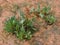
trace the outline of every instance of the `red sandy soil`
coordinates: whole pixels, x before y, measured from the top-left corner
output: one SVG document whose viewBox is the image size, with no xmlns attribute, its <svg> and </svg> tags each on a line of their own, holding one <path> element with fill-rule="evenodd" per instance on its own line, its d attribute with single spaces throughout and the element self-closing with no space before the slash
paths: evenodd
<svg viewBox="0 0 60 45">
<path fill-rule="evenodd" d="M 60 0 L 5 0 L 0 0 L 0 4 L 3 8 L 3 10 L 0 17 L 0 45 L 60 45 Z M 28 2 L 32 4 L 37 3 L 35 2 L 39 2 L 40 1 L 40 4 L 41 2 L 44 6 L 43 2 L 46 3 L 48 2 L 50 6 L 51 5 L 53 12 L 55 12 L 55 16 L 57 20 L 55 24 L 51 26 L 47 26 L 47 29 L 44 29 L 44 27 L 41 27 L 39 32 L 36 33 L 34 37 L 30 40 L 26 41 L 21 41 L 18 39 L 13 35 L 6 33 L 5 32 L 3 29 L 4 27 L 4 22 L 7 18 L 12 16 L 13 15 L 11 11 L 10 13 L 10 9 L 9 11 L 11 5 L 14 4 L 14 3 L 19 5 L 24 2 Z"/>
</svg>

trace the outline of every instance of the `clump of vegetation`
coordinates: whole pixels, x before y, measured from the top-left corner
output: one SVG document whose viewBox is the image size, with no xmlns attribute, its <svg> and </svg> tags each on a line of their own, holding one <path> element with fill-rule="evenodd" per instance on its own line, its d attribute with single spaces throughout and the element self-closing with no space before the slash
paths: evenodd
<svg viewBox="0 0 60 45">
<path fill-rule="evenodd" d="M 51 10 L 50 6 L 45 7 L 47 6 L 45 6 L 42 10 L 42 12 L 40 14 L 41 17 L 46 21 L 48 25 L 51 25 L 56 22 L 56 18 L 55 17 L 51 11 Z"/>
<path fill-rule="evenodd" d="M 26 16 L 23 12 L 19 7 L 18 5 L 14 5 L 15 8 L 14 8 L 13 12 L 16 13 L 16 11 L 19 12 L 20 16 L 19 17 L 21 18 L 17 19 L 15 18 L 17 17 L 13 16 L 6 21 L 5 24 L 5 30 L 10 33 L 15 34 L 17 37 L 18 38 L 22 40 L 25 39 L 32 39 L 30 38 L 34 35 L 32 34 L 37 31 L 37 29 L 35 25 L 34 24 L 35 20 L 34 22 L 34 18 L 30 19 L 26 17 Z M 30 15 L 32 13 L 37 16 L 38 16 L 43 19 L 48 23 L 46 24 L 53 25 L 51 24 L 55 23 L 56 19 L 54 16 L 53 14 L 52 16 L 51 9 L 48 5 L 46 8 L 46 6 L 41 9 L 40 8 L 40 4 L 38 3 L 36 10 L 33 6 L 30 10 Z"/>
<path fill-rule="evenodd" d="M 33 23 L 33 19 L 29 19 L 26 17 L 25 17 L 24 13 L 20 10 L 19 9 L 20 15 L 20 19 L 16 19 L 15 16 L 12 17 L 5 22 L 5 29 L 6 31 L 16 35 L 17 37 L 18 38 L 22 40 L 25 39 L 31 39 L 32 36 L 35 31 L 37 31 L 37 29 L 34 25 Z"/>
<path fill-rule="evenodd" d="M 8 33 L 9 32 L 15 33 L 15 29 L 17 24 L 18 24 L 18 22 L 15 17 L 16 16 L 13 16 L 5 22 L 5 29 Z"/>
<path fill-rule="evenodd" d="M 46 20 L 47 24 L 51 25 L 51 24 L 55 23 L 56 19 L 53 15 L 48 15 L 45 17 L 45 22 Z"/>
<path fill-rule="evenodd" d="M 40 5 L 39 2 L 36 9 L 33 7 L 31 8 L 30 13 L 32 13 L 40 17 L 46 21 L 47 23 L 47 24 L 51 25 L 51 24 L 55 23 L 56 19 L 52 13 L 51 14 L 51 10 L 50 6 L 45 6 L 41 9 L 40 10 Z"/>
</svg>

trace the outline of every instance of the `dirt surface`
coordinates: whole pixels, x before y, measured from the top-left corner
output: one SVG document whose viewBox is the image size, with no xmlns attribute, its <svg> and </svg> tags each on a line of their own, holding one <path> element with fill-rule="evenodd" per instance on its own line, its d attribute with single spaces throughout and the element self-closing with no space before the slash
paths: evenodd
<svg viewBox="0 0 60 45">
<path fill-rule="evenodd" d="M 1 5 L 3 9 L 0 16 L 0 45 L 60 45 L 60 0 L 0 0 L 0 7 Z M 47 29 L 44 29 L 44 27 L 41 27 L 39 32 L 37 32 L 31 40 L 25 41 L 26 40 L 22 41 L 21 41 L 18 39 L 13 35 L 6 33 L 5 34 L 4 27 L 4 21 L 8 18 L 12 16 L 13 14 L 10 10 L 13 4 L 17 4 L 19 5 L 24 2 L 27 2 L 33 4 L 33 5 L 38 2 L 39 2 L 44 5 L 46 5 L 43 3 L 49 3 L 47 4 L 51 5 L 53 12 L 54 10 L 55 16 L 57 20 L 55 24 L 51 26 L 47 26 Z"/>
</svg>

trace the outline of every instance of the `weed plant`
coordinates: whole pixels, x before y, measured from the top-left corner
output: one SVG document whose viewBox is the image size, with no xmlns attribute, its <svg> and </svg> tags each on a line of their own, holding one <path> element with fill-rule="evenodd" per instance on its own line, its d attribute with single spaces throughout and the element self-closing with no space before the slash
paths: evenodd
<svg viewBox="0 0 60 45">
<path fill-rule="evenodd" d="M 5 30 L 10 33 L 15 34 L 17 37 L 18 38 L 22 40 L 25 39 L 31 39 L 32 36 L 35 31 L 37 31 L 37 29 L 34 25 L 33 22 L 33 18 L 31 19 L 26 18 L 24 13 L 20 10 L 19 9 L 20 15 L 20 19 L 16 19 L 16 18 L 17 17 L 13 16 L 6 21 L 5 24 Z"/>
<path fill-rule="evenodd" d="M 34 19 L 32 18 L 33 19 L 28 19 L 22 10 L 21 10 L 16 4 L 13 12 L 16 12 L 16 9 L 20 15 L 18 16 L 21 18 L 17 19 L 15 18 L 17 17 L 13 16 L 7 20 L 6 20 L 5 24 L 5 28 L 4 29 L 8 32 L 16 35 L 17 37 L 18 38 L 22 40 L 25 39 L 31 39 L 31 38 L 33 35 L 37 30 L 37 29 L 34 25 Z M 46 8 L 46 6 L 41 9 L 40 8 L 40 4 L 38 3 L 36 10 L 33 6 L 30 10 L 30 15 L 32 13 L 39 16 L 40 17 L 46 21 L 48 25 L 51 25 L 56 22 L 56 18 L 54 16 L 51 12 L 51 9 L 48 5 Z"/>
<path fill-rule="evenodd" d="M 30 10 L 30 13 L 32 13 L 40 17 L 45 20 L 48 25 L 51 25 L 55 23 L 56 21 L 56 19 L 54 15 L 53 14 L 52 12 L 51 14 L 51 7 L 49 6 L 44 6 L 41 10 L 40 8 L 40 4 L 38 3 L 36 10 L 33 6 Z"/>
</svg>

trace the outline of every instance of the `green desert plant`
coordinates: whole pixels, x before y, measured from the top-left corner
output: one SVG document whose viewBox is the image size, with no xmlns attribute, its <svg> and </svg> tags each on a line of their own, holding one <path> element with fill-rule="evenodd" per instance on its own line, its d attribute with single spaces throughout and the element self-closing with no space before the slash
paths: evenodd
<svg viewBox="0 0 60 45">
<path fill-rule="evenodd" d="M 43 15 L 48 15 L 49 14 L 51 10 L 50 6 L 44 6 L 41 11 L 41 13 L 45 14 Z"/>
<path fill-rule="evenodd" d="M 35 9 L 33 6 L 30 11 L 30 12 L 35 14 L 36 15 L 37 15 L 43 19 L 47 22 L 49 23 L 47 24 L 53 24 L 56 20 L 56 18 L 52 15 L 50 6 L 44 6 L 40 11 L 40 4 L 38 2 L 38 7 Z"/>
<path fill-rule="evenodd" d="M 22 30 L 20 32 L 22 31 L 24 36 L 21 37 L 21 39 L 26 38 L 26 39 L 30 39 L 32 36 L 32 34 L 36 31 L 36 27 L 35 29 L 33 22 L 33 19 L 31 19 L 25 18 L 25 16 L 23 12 L 24 11 L 19 10 L 20 14 L 20 21 L 19 22 L 21 26 L 20 30 L 22 27 Z M 20 37 L 19 35 L 18 37 Z"/>
<path fill-rule="evenodd" d="M 51 8 L 49 7 L 51 6 L 46 6 L 42 8 L 39 15 L 42 19 L 43 18 L 48 15 L 50 15 Z"/>
<path fill-rule="evenodd" d="M 18 22 L 15 17 L 16 16 L 13 16 L 5 22 L 5 29 L 6 31 L 12 33 L 10 32 L 15 33 L 16 29 L 15 28 Z"/>
<path fill-rule="evenodd" d="M 16 35 L 17 37 L 18 38 L 22 40 L 25 39 L 31 39 L 31 38 L 33 34 L 37 29 L 34 25 L 33 22 L 33 18 L 31 19 L 26 18 L 23 12 L 21 10 L 19 11 L 20 13 L 20 19 L 16 19 L 16 17 L 14 16 L 9 19 L 5 22 L 5 29 L 6 31 Z"/>
<path fill-rule="evenodd" d="M 56 22 L 56 17 L 55 19 L 54 15 L 48 15 L 44 18 L 48 25 L 49 24 L 50 25 Z"/>
<path fill-rule="evenodd" d="M 23 40 L 23 39 L 31 39 L 31 38 L 33 35 L 38 30 L 35 25 L 34 25 L 35 23 L 34 23 L 36 21 L 34 20 L 35 18 L 30 19 L 26 17 L 26 15 L 24 14 L 24 12 L 21 10 L 21 8 L 18 7 L 17 4 L 15 9 L 17 9 L 15 11 L 17 10 L 17 11 L 20 15 L 19 16 L 20 18 L 19 19 L 16 19 L 16 17 L 15 16 L 13 16 L 10 18 L 5 22 L 5 28 L 4 29 L 8 32 L 16 35 L 17 37 L 18 38 L 20 39 Z M 52 14 L 50 14 L 50 10 L 52 9 L 50 7 L 45 7 L 42 9 L 40 10 L 40 4 L 38 3 L 38 6 L 36 10 L 34 7 L 30 10 L 30 13 L 34 13 L 35 15 L 38 15 L 42 18 L 47 22 L 47 24 L 51 25 L 51 24 L 55 23 L 56 19 Z M 37 24 L 37 23 L 36 24 Z"/>
<path fill-rule="evenodd" d="M 17 35 L 18 38 L 22 39 L 26 38 L 24 39 L 30 39 L 32 35 L 34 32 L 35 30 L 36 32 L 36 28 L 34 26 L 32 21 L 28 19 L 23 20 L 23 19 L 20 21 L 19 21 L 21 28 L 20 26 L 20 30 L 18 34 Z"/>
<path fill-rule="evenodd" d="M 42 12 L 40 14 L 41 18 L 43 18 L 47 23 L 47 24 L 51 25 L 51 24 L 55 23 L 56 19 L 53 14 L 52 12 L 51 14 L 51 10 L 50 6 L 45 6 L 42 10 Z"/>
</svg>

